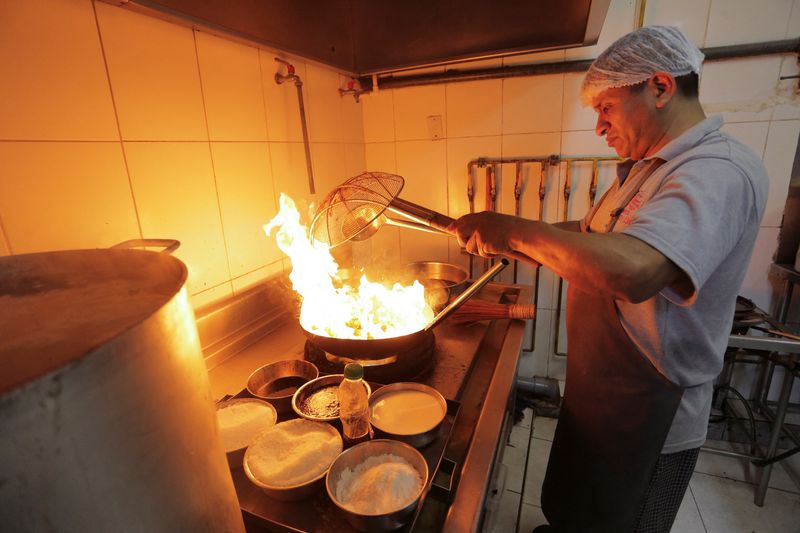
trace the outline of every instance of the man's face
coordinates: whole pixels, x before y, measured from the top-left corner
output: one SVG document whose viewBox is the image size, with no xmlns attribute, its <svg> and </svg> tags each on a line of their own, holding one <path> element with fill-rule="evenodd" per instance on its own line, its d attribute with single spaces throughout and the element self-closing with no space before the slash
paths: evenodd
<svg viewBox="0 0 800 533">
<path fill-rule="evenodd" d="M 607 89 L 593 99 L 593 107 L 598 115 L 595 131 L 600 136 L 605 136 L 608 145 L 613 148 L 620 157 L 638 160 L 646 157 L 649 148 L 655 144 L 658 129 L 656 120 L 654 103 L 646 88 L 637 88 L 624 87 Z"/>
</svg>

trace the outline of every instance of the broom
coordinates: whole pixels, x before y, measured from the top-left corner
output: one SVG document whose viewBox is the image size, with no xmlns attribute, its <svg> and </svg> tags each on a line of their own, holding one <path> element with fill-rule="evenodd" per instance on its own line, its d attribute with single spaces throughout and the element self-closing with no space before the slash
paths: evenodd
<svg viewBox="0 0 800 533">
<path fill-rule="evenodd" d="M 484 320 L 503 319 L 533 319 L 535 316 L 535 306 L 532 304 L 507 304 L 495 303 L 478 300 L 468 300 L 451 315 L 448 319 L 451 323 L 464 323 Z"/>
</svg>

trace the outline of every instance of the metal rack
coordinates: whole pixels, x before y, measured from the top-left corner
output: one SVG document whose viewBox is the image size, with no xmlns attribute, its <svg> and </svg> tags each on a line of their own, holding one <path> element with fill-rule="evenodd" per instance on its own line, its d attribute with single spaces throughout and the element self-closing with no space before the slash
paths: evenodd
<svg viewBox="0 0 800 533">
<path fill-rule="evenodd" d="M 800 436 L 785 425 L 794 379 L 800 375 L 800 340 L 781 336 L 791 334 L 784 325 L 788 312 L 793 284 L 800 280 L 800 276 L 795 271 L 795 280 L 786 283 L 778 318 L 774 318 L 762 311 L 764 321 L 773 333 L 763 336 L 731 334 L 729 338 L 725 364 L 716 389 L 722 394 L 732 392 L 740 398 L 751 419 L 750 453 L 743 453 L 702 446 L 704 451 L 716 454 L 746 459 L 758 468 L 758 477 L 754 498 L 755 505 L 763 506 L 772 470 L 774 464 L 800 452 Z M 755 389 L 750 399 L 746 399 L 729 385 L 735 363 L 755 364 L 759 365 Z M 768 445 L 764 448 L 756 441 L 754 413 L 759 413 L 770 422 Z M 777 401 L 767 401 L 775 373 L 776 365 L 784 368 Z M 781 435 L 785 435 L 796 447 L 781 453 L 777 454 L 777 446 Z M 735 417 L 736 413 L 726 412 L 725 415 Z"/>
</svg>

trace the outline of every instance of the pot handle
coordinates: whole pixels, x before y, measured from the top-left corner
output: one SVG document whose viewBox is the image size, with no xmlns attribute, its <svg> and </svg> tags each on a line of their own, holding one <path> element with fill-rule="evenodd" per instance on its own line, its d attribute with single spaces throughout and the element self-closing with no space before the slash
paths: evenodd
<svg viewBox="0 0 800 533">
<path fill-rule="evenodd" d="M 131 239 L 116 244 L 110 247 L 113 248 L 128 248 L 151 247 L 163 247 L 162 253 L 172 254 L 180 245 L 180 241 L 173 239 Z"/>
<path fill-rule="evenodd" d="M 505 258 L 499 259 L 501 260 L 477 279 L 459 295 L 432 320 L 424 329 L 430 330 L 456 311 L 461 305 L 469 299 L 511 262 Z"/>
</svg>

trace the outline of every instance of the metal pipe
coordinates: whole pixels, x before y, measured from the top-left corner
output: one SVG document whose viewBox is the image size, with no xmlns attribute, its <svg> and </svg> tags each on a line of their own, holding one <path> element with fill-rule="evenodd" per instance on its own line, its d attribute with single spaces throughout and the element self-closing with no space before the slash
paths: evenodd
<svg viewBox="0 0 800 533">
<path fill-rule="evenodd" d="M 522 163 L 517 161 L 515 168 L 515 184 L 514 188 L 515 208 L 515 216 L 520 217 L 520 202 L 522 190 Z M 513 283 L 516 284 L 518 275 L 518 267 L 519 261 L 515 260 L 513 271 Z"/>
<path fill-rule="evenodd" d="M 304 101 L 302 87 L 303 83 L 299 76 L 295 73 L 295 68 L 291 63 L 276 57 L 275 61 L 280 63 L 286 65 L 288 74 L 284 75 L 277 72 L 274 78 L 277 84 L 281 84 L 288 81 L 294 83 L 297 91 L 302 132 L 307 169 L 309 188 L 310 194 L 315 194 L 315 189 L 308 131 L 305 113 Z"/>
<path fill-rule="evenodd" d="M 557 296 L 557 301 L 555 321 L 555 330 L 554 353 L 557 355 L 566 355 L 566 353 L 559 351 L 559 345 L 561 314 L 563 300 L 562 295 L 564 281 L 562 277 L 559 277 Z M 566 166 L 565 175 L 565 182 L 563 192 L 564 200 L 562 222 L 568 221 L 568 204 L 571 193 L 571 163 L 574 159 L 565 159 Z"/>
<path fill-rule="evenodd" d="M 551 378 L 543 378 L 535 375 L 532 379 L 529 379 L 518 377 L 516 381 L 516 385 L 519 390 L 531 393 L 535 396 L 558 399 L 560 396 L 560 390 L 557 381 Z"/>
<path fill-rule="evenodd" d="M 776 454 L 777 446 L 786 413 L 788 402 L 791 394 L 794 377 L 791 372 L 786 371 L 784 377 L 778 402 L 778 407 L 776 411 L 771 430 L 770 438 L 765 459 L 772 459 Z M 759 506 L 763 506 L 769 480 L 771 474 L 772 464 L 770 463 L 762 467 L 759 477 L 754 500 L 755 504 Z"/>
<path fill-rule="evenodd" d="M 491 196 L 491 190 L 493 187 L 493 167 L 491 163 L 486 165 L 485 176 L 485 202 L 484 207 L 486 211 L 493 211 Z M 490 268 L 490 262 L 488 258 L 484 258 L 483 263 L 484 272 Z"/>
<path fill-rule="evenodd" d="M 382 89 L 396 88 L 458 82 L 543 75 L 586 71 L 594 60 L 584 60 L 528 65 L 519 65 L 467 70 L 450 69 L 442 73 L 429 73 L 401 76 L 388 75 L 376 78 Z M 756 56 L 777 54 L 800 53 L 800 39 L 782 40 L 705 48 L 701 50 L 704 54 L 706 62 Z M 362 93 L 371 91 L 373 80 L 370 76 L 365 76 L 358 79 L 363 88 Z"/>
<path fill-rule="evenodd" d="M 473 168 L 477 162 L 473 160 L 467 163 L 467 194 L 469 206 L 469 212 L 470 214 L 474 213 L 474 200 L 475 192 L 473 172 Z M 474 267 L 474 256 L 469 253 L 469 276 L 472 280 L 474 273 L 473 274 Z"/>
</svg>

